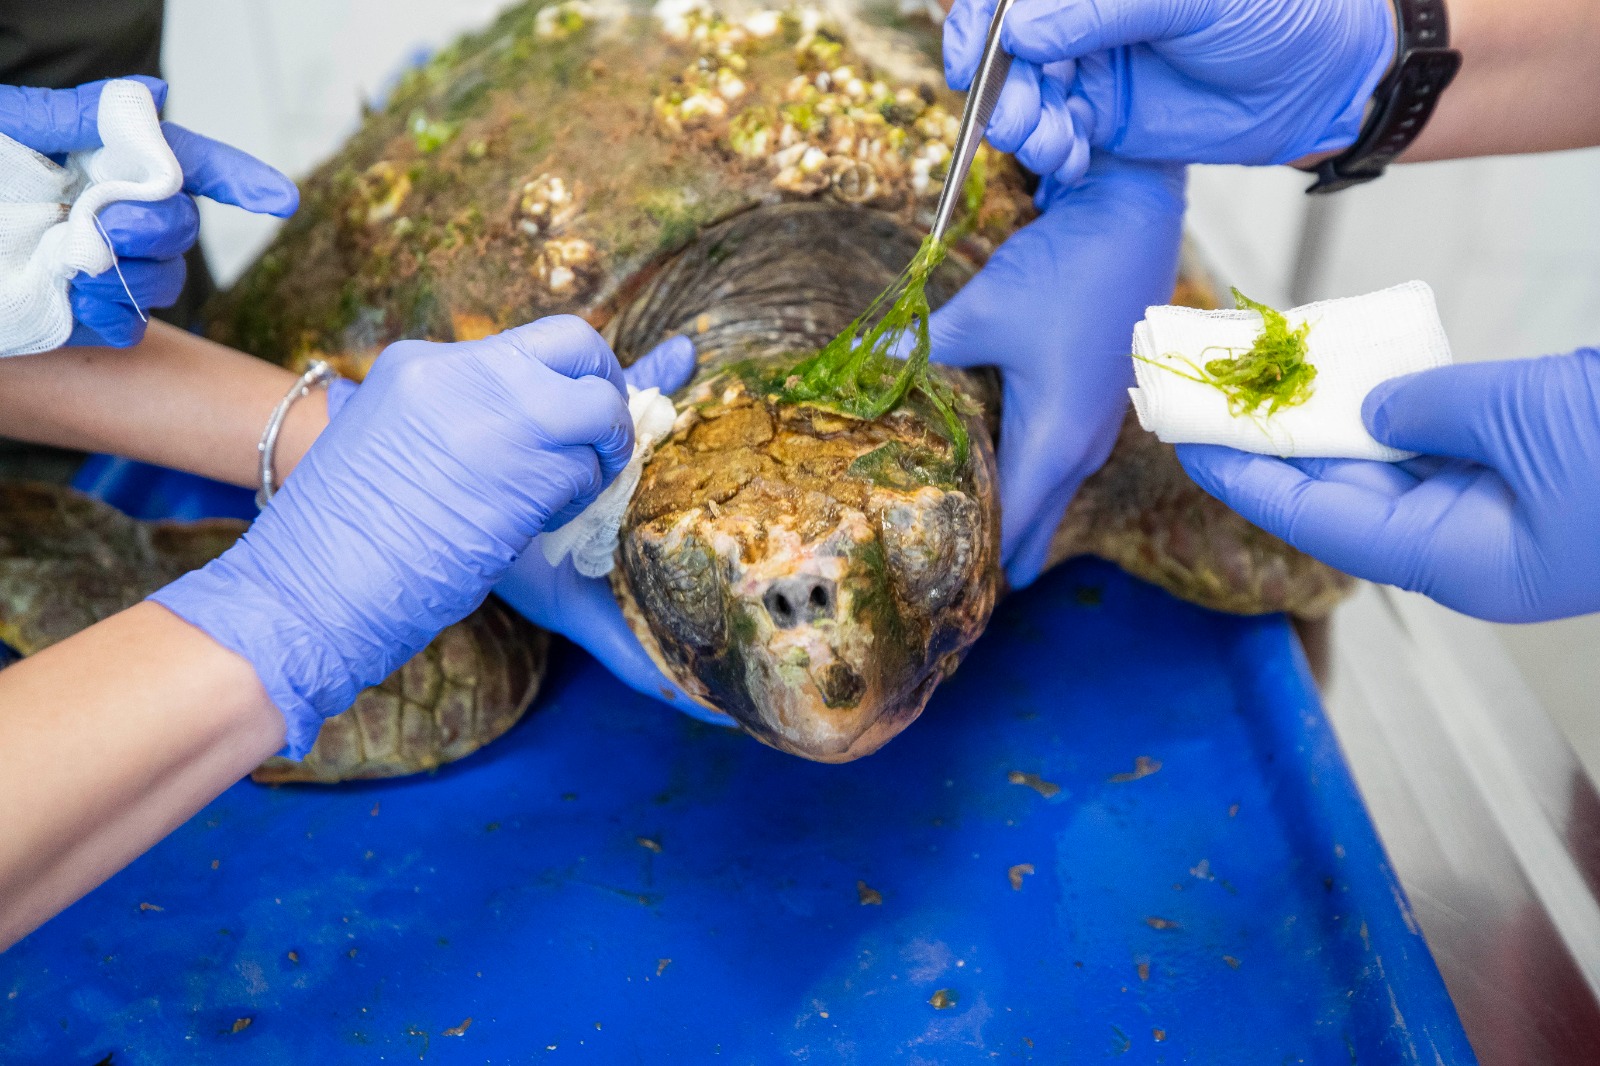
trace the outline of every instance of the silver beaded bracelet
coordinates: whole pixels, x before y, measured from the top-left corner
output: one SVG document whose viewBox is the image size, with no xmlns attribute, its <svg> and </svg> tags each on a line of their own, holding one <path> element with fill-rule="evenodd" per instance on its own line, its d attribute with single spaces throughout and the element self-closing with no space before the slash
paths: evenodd
<svg viewBox="0 0 1600 1066">
<path fill-rule="evenodd" d="M 326 387 L 338 375 L 326 361 L 314 360 L 274 409 L 266 425 L 258 444 L 260 486 L 256 495 L 257 508 L 265 508 L 275 492 L 274 456 L 276 444 L 284 422 L 294 403 L 309 394 L 313 388 Z"/>
</svg>

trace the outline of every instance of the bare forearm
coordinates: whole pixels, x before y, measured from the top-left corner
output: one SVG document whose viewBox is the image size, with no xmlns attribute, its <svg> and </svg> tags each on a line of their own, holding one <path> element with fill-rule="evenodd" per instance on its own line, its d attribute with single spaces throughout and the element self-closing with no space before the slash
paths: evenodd
<svg viewBox="0 0 1600 1066">
<path fill-rule="evenodd" d="M 1600 145 L 1600 6 L 1594 0 L 1447 0 L 1452 44 L 1463 52 L 1463 67 L 1453 84 L 1446 90 L 1431 121 L 1404 157 L 1406 162 L 1557 150 Z"/>
<path fill-rule="evenodd" d="M 0 673 L 0 859 L 0 950 L 14 942 L 115 872 L 188 818 L 282 744 L 285 724 L 249 664 L 160 606 L 144 602 Z"/>
<path fill-rule="evenodd" d="M 257 441 L 273 409 L 295 380 L 291 372 L 159 323 L 152 323 L 145 340 L 133 349 L 81 347 L 0 360 L 0 433 L 16 438 L 89 451 L 105 451 L 187 471 L 239 485 L 254 486 L 257 475 Z M 277 452 L 279 475 L 285 475 L 326 424 L 326 401 L 320 390 L 295 404 L 284 425 Z"/>
</svg>

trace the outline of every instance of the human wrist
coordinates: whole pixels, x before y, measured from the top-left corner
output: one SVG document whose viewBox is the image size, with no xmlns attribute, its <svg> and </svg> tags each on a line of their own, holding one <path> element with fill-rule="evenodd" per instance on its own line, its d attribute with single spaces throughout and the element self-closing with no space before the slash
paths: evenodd
<svg viewBox="0 0 1600 1066">
<path fill-rule="evenodd" d="M 329 423 L 328 408 L 328 393 L 324 390 L 315 390 L 292 407 L 286 416 L 277 442 L 274 466 L 277 487 L 281 487 L 284 481 L 299 463 Z"/>
<path fill-rule="evenodd" d="M 241 564 L 242 543 L 204 567 L 183 576 L 149 596 L 149 601 L 160 605 L 250 664 L 268 697 L 284 717 L 286 743 L 290 757 L 299 758 L 309 751 L 324 719 L 347 708 L 362 688 L 322 634 L 303 614 L 292 609 L 277 590 L 259 580 L 252 566 Z"/>
<path fill-rule="evenodd" d="M 1394 0 L 1393 12 L 1398 15 L 1393 61 L 1373 92 L 1354 141 L 1339 155 L 1321 161 L 1315 169 L 1316 180 L 1306 191 L 1315 194 L 1332 193 L 1375 180 L 1410 149 L 1429 124 L 1442 97 L 1455 81 L 1464 60 L 1460 49 L 1452 47 L 1449 14 L 1445 0 Z"/>
<path fill-rule="evenodd" d="M 333 377 L 325 390 L 317 390 L 291 409 L 286 419 L 277 445 L 276 482 L 279 487 L 305 455 L 346 402 L 352 397 L 359 386 L 358 382 L 342 377 Z"/>
</svg>

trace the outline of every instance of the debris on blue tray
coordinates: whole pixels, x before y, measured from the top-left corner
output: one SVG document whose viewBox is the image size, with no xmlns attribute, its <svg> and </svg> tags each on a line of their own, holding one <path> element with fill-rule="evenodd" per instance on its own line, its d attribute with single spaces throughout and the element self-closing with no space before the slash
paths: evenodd
<svg viewBox="0 0 1600 1066">
<path fill-rule="evenodd" d="M 1104 564 L 1083 559 L 1002 604 L 988 633 L 914 726 L 876 755 L 841 767 L 807 763 L 634 695 L 575 649 L 558 658 L 533 714 L 485 751 L 426 777 L 334 788 L 235 786 L 156 848 L 0 959 L 0 1061 L 139 1064 L 385 1061 L 958 1064 L 973 1062 L 1473 1063 L 1472 1052 L 1363 810 L 1285 620 L 1223 617 L 1178 602 Z"/>
</svg>

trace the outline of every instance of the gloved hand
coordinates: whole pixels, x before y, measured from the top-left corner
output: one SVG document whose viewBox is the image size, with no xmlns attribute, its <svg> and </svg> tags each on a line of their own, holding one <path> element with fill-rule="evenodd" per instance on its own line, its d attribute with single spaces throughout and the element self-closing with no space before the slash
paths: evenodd
<svg viewBox="0 0 1600 1066">
<path fill-rule="evenodd" d="M 250 662 L 285 719 L 290 755 L 301 758 L 314 742 L 322 720 L 347 708 L 363 688 L 381 681 L 444 628 L 471 613 L 537 533 L 574 517 L 622 469 L 631 454 L 633 436 L 620 367 L 604 341 L 579 318 L 558 315 L 478 341 L 449 344 L 406 341 L 388 347 L 244 537 L 222 556 L 150 597 Z"/>
<path fill-rule="evenodd" d="M 1115 441 L 1133 381 L 1131 350 L 1133 328 L 1149 305 L 1168 303 L 1175 285 L 1186 179 L 1182 168 L 1130 162 L 1102 156 L 1095 159 L 1081 185 L 1066 192 L 1050 181 L 1040 190 L 1047 203 L 1043 216 L 1012 236 L 973 279 L 930 319 L 933 360 L 959 367 L 995 365 L 1004 373 L 999 457 L 1003 563 L 1013 588 L 1030 584 L 1042 570 L 1052 536 L 1080 483 L 1104 463 Z"/>
<path fill-rule="evenodd" d="M 77 275 L 68 290 L 76 326 L 69 343 L 127 347 L 142 339 L 145 324 L 138 311 L 170 306 L 177 300 L 185 280 L 184 254 L 197 239 L 199 219 L 193 196 L 203 196 L 260 213 L 286 218 L 298 207 L 298 190 L 288 178 L 246 153 L 168 122 L 161 127 L 184 173 L 184 191 L 168 199 L 151 203 L 122 202 L 107 207 L 99 216 L 120 266 L 96 276 Z M 60 158 L 71 152 L 96 148 L 101 144 L 97 123 L 100 96 L 104 80 L 64 91 L 0 86 L 0 133 L 42 154 Z M 149 89 L 159 110 L 168 89 L 160 79 L 135 77 Z"/>
<path fill-rule="evenodd" d="M 1085 144 L 1130 158 L 1201 163 L 1280 164 L 1350 145 L 1358 135 L 1369 98 L 1393 60 L 1397 39 L 1390 0 L 1018 0 L 1002 28 L 1002 46 L 1018 59 L 988 130 L 991 143 L 1041 174 L 1056 172 L 1069 183 L 1081 168 Z M 965 89 L 973 79 L 995 0 L 956 0 L 944 36 L 945 69 L 952 88 Z"/>
<path fill-rule="evenodd" d="M 653 663 L 627 624 L 607 579 L 579 576 L 569 557 L 556 567 L 548 563 L 537 544 L 522 554 L 494 588 L 495 593 L 534 624 L 563 635 L 588 651 L 625 684 L 641 694 L 665 701 L 699 719 L 721 725 L 735 725 L 733 718 L 695 703 Z M 664 393 L 675 392 L 690 380 L 696 364 L 693 342 L 682 336 L 664 342 L 624 371 L 626 382 L 641 390 L 657 386 Z"/>
<path fill-rule="evenodd" d="M 1212 446 L 1180 445 L 1179 457 L 1196 482 L 1257 525 L 1331 565 L 1353 575 L 1423 593 L 1451 608 L 1497 622 L 1532 622 L 1600 611 L 1600 351 L 1581 350 L 1573 354 L 1532 360 L 1453 365 L 1395 379 L 1375 387 L 1362 406 L 1366 426 L 1379 441 L 1426 456 L 1398 465 L 1356 460 L 1279 460 Z"/>
</svg>

